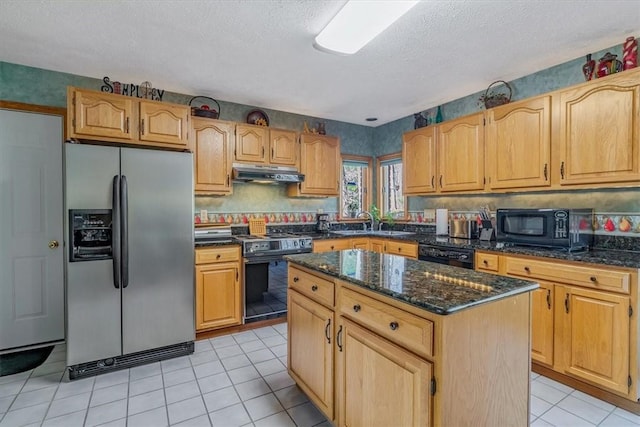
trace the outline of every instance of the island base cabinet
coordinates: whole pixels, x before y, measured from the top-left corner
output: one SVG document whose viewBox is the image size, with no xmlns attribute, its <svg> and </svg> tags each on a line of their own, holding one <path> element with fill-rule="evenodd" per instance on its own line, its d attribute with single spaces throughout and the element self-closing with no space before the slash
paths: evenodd
<svg viewBox="0 0 640 427">
<path fill-rule="evenodd" d="M 560 351 L 558 365 L 559 370 L 571 375 L 624 394 L 629 393 L 629 317 L 630 297 L 569 286 L 558 286 L 556 288 L 556 314 L 559 324 L 559 331 L 556 335 L 557 347 Z"/>
<path fill-rule="evenodd" d="M 295 291 L 290 288 L 288 294 L 288 367 L 289 373 L 299 386 L 328 419 L 333 420 L 334 416 L 333 400 L 334 392 L 333 335 L 334 337 L 334 315 L 332 311 Z"/>
<path fill-rule="evenodd" d="M 345 319 L 338 328 L 337 342 L 338 383 L 336 387 L 338 408 L 338 425 L 351 427 L 424 426 L 431 426 L 431 398 L 429 385 L 432 377 L 432 364 Z"/>
</svg>

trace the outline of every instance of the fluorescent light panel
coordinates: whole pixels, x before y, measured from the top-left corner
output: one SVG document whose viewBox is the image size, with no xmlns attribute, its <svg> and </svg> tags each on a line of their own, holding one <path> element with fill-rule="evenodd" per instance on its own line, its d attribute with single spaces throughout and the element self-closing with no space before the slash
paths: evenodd
<svg viewBox="0 0 640 427">
<path fill-rule="evenodd" d="M 420 1 L 388 0 L 369 1 L 365 0 L 350 0 L 344 6 L 315 39 L 314 47 L 328 52 L 348 55 L 355 53 L 382 32 Z"/>
</svg>

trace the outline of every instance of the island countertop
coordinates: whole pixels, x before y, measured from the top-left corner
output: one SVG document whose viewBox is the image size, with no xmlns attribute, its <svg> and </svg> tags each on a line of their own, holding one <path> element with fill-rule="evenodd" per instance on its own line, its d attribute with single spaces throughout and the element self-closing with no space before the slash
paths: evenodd
<svg viewBox="0 0 640 427">
<path fill-rule="evenodd" d="M 322 273 L 419 307 L 434 313 L 445 315 L 470 307 L 514 295 L 534 290 L 539 287 L 537 282 L 500 276 L 457 267 L 410 259 L 405 257 L 362 250 L 345 250 L 332 252 L 291 255 L 283 257 L 288 261 Z"/>
</svg>

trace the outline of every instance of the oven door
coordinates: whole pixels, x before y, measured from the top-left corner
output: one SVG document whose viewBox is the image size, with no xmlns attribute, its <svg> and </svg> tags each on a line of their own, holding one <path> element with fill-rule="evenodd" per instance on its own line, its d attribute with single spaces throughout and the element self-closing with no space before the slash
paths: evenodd
<svg viewBox="0 0 640 427">
<path fill-rule="evenodd" d="M 281 255 L 266 255 L 266 256 L 244 257 L 244 296 L 245 302 L 244 319 L 246 323 L 280 317 L 286 315 L 287 309 L 287 263 Z"/>
</svg>

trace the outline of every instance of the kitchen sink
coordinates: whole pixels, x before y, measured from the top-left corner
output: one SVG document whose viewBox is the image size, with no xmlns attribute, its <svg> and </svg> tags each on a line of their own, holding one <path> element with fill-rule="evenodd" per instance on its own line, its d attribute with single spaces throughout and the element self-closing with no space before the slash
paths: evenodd
<svg viewBox="0 0 640 427">
<path fill-rule="evenodd" d="M 404 236 L 416 234 L 413 232 L 402 231 L 388 230 L 381 230 L 379 231 L 375 231 L 369 232 L 369 234 L 379 236 Z"/>
<path fill-rule="evenodd" d="M 373 231 L 367 230 L 336 230 L 331 232 L 334 234 L 341 235 L 346 235 L 350 236 L 355 235 L 361 235 L 384 236 L 403 236 L 415 234 L 416 233 L 404 231 L 386 230 Z"/>
<path fill-rule="evenodd" d="M 331 233 L 339 235 L 368 235 L 372 233 L 371 231 L 367 230 L 334 230 L 336 231 L 331 231 Z"/>
</svg>

